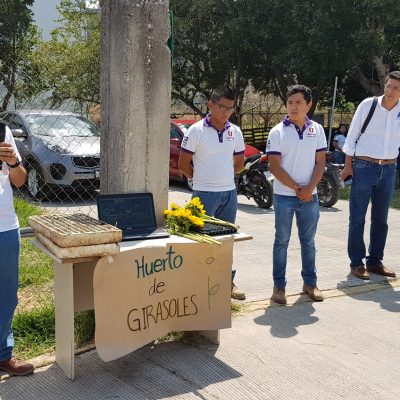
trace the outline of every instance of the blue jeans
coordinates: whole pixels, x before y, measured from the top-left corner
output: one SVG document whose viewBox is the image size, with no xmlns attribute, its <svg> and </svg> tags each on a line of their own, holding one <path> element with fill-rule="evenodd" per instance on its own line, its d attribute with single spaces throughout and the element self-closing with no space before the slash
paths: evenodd
<svg viewBox="0 0 400 400">
<path fill-rule="evenodd" d="M 229 191 L 218 192 L 204 191 L 198 191 L 194 190 L 191 197 L 199 197 L 201 202 L 204 206 L 207 215 L 226 221 L 233 223 L 235 223 L 237 208 L 237 193 L 236 189 Z M 232 270 L 232 283 L 234 279 L 236 274 L 236 270 Z"/>
<path fill-rule="evenodd" d="M 0 320 L 0 361 L 11 358 L 14 345 L 14 340 L 11 327 L 14 312 L 18 302 L 17 298 L 18 284 L 18 272 L 20 245 L 20 240 L 19 229 L 8 231 L 0 233 Z"/>
<path fill-rule="evenodd" d="M 384 255 L 384 251 L 388 230 L 387 217 L 388 219 L 388 212 L 394 189 L 394 185 L 396 168 L 396 164 L 384 165 L 374 164 L 370 162 L 362 160 L 355 160 L 353 167 L 353 180 L 350 197 L 350 211 L 348 245 L 348 253 L 350 260 L 350 266 L 355 268 L 364 264 L 362 259 L 366 258 L 366 266 L 380 265 Z M 365 218 L 370 200 L 372 205 L 371 214 L 370 241 L 368 252 L 369 255 L 366 257 L 366 247 L 364 241 L 364 234 Z"/>
<path fill-rule="evenodd" d="M 235 222 L 237 209 L 237 194 L 236 189 L 229 191 L 218 192 L 204 191 L 193 191 L 192 197 L 199 197 L 201 202 L 204 206 L 207 215 L 213 216 L 216 218 L 233 223 Z"/>
<path fill-rule="evenodd" d="M 291 233 L 293 217 L 295 214 L 301 248 L 302 267 L 301 274 L 305 285 L 316 286 L 317 280 L 315 260 L 316 252 L 314 239 L 319 218 L 319 207 L 317 195 L 313 195 L 313 201 L 307 202 L 303 202 L 294 196 L 287 196 L 274 194 L 274 201 L 275 223 L 275 238 L 273 250 L 273 273 L 274 287 L 279 288 L 285 288 L 286 284 L 286 276 L 287 250 Z"/>
<path fill-rule="evenodd" d="M 345 160 L 345 154 L 336 150 L 333 153 L 333 162 L 339 164 L 344 164 Z"/>
</svg>

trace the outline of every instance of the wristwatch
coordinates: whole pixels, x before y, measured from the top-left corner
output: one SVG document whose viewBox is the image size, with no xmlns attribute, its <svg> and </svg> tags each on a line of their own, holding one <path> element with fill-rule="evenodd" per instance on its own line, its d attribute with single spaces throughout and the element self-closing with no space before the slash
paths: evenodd
<svg viewBox="0 0 400 400">
<path fill-rule="evenodd" d="M 16 163 L 12 165 L 11 165 L 7 163 L 7 165 L 11 168 L 15 168 L 19 166 L 20 165 L 20 161 L 17 159 Z"/>
</svg>

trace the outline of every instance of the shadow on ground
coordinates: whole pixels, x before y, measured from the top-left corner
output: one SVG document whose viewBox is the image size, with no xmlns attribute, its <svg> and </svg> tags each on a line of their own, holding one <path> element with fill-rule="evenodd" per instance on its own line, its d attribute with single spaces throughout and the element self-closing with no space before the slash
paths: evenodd
<svg viewBox="0 0 400 400">
<path fill-rule="evenodd" d="M 267 308 L 264 315 L 255 318 L 254 320 L 257 324 L 271 327 L 270 328 L 270 334 L 279 338 L 290 338 L 298 334 L 297 326 L 308 325 L 313 324 L 319 321 L 318 317 L 314 315 L 315 309 L 312 303 L 304 303 L 304 299 L 302 295 L 292 306 L 275 306 Z"/>
<path fill-rule="evenodd" d="M 91 399 L 146 399 L 153 400 L 187 394 L 191 398 L 205 399 L 210 397 L 204 396 L 204 388 L 215 383 L 239 378 L 241 374 L 217 358 L 215 354 L 218 346 L 210 344 L 168 342 L 145 347 L 117 360 L 105 363 L 99 357 L 95 351 L 75 358 L 75 381 L 70 381 L 56 364 L 44 370 L 35 372 L 32 376 L 21 378 L 11 378 L 1 383 L 1 400 L 32 400 L 31 394 L 34 390 L 35 399 L 45 400 L 57 398 L 70 399 L 80 398 Z"/>
<path fill-rule="evenodd" d="M 396 279 L 387 278 L 374 274 L 370 274 L 370 280 L 365 281 L 355 278 L 349 273 L 347 280 L 339 282 L 337 285 L 337 289 L 342 292 L 347 296 L 359 301 L 375 302 L 380 305 L 381 308 L 390 312 L 400 312 L 400 292 L 396 291 L 394 287 L 391 286 L 390 282 L 395 282 Z M 367 291 L 364 293 L 353 292 L 348 288 L 362 285 L 368 290 L 368 286 L 371 286 L 371 291 Z M 377 286 L 382 284 L 382 287 Z"/>
</svg>

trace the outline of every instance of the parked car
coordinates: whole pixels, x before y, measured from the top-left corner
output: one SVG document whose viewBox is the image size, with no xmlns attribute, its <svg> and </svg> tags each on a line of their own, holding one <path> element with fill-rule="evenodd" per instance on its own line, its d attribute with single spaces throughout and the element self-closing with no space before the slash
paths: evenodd
<svg viewBox="0 0 400 400">
<path fill-rule="evenodd" d="M 193 119 L 173 119 L 171 122 L 175 124 L 181 129 L 183 133 L 187 133 L 186 132 L 191 125 L 198 121 L 199 120 Z"/>
<path fill-rule="evenodd" d="M 191 181 L 187 179 L 187 177 L 182 174 L 178 167 L 178 163 L 181 144 L 184 134 L 184 133 L 178 125 L 171 121 L 170 126 L 170 151 L 169 172 L 169 176 L 170 180 L 179 181 L 185 183 L 186 187 L 191 190 Z"/>
<path fill-rule="evenodd" d="M 62 111 L 44 110 L 37 111 L 33 110 L 20 110 L 0 113 L 0 118 L 10 127 L 18 149 L 24 161 L 24 165 L 27 170 L 27 187 L 30 194 L 33 198 L 40 199 L 59 189 L 79 191 L 94 191 L 99 188 L 100 154 L 100 134 L 98 128 L 88 120 L 77 114 Z"/>
<path fill-rule="evenodd" d="M 187 129 L 194 123 L 198 120 L 175 120 L 171 120 L 170 127 L 170 153 L 169 176 L 170 180 L 180 181 L 185 183 L 186 187 L 190 190 L 192 190 L 192 181 L 182 174 L 178 167 L 178 163 L 181 144 L 184 134 L 184 130 L 180 127 L 185 124 L 185 129 Z M 245 147 L 245 158 L 249 157 L 260 152 L 257 148 L 246 144 Z"/>
</svg>

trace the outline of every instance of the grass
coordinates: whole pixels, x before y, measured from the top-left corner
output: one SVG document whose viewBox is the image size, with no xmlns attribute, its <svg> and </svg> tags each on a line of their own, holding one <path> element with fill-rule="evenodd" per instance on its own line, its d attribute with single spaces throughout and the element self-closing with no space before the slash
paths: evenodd
<svg viewBox="0 0 400 400">
<path fill-rule="evenodd" d="M 400 209 L 400 189 L 396 189 L 393 195 L 391 206 L 391 207 L 396 209 Z M 350 196 L 350 188 L 346 188 L 348 187 L 345 188 L 340 190 L 339 194 L 339 198 L 342 200 L 349 200 Z"/>
<path fill-rule="evenodd" d="M 31 244 L 29 237 L 21 240 L 21 247 L 19 273 L 19 304 L 13 320 L 13 329 L 15 341 L 15 347 L 14 352 L 17 357 L 24 359 L 31 358 L 54 351 L 55 345 L 55 314 L 53 294 L 54 278 L 53 262 L 51 258 Z M 93 340 L 95 323 L 94 310 L 75 313 L 75 329 L 76 345 L 80 346 Z M 20 198 L 14 197 L 14 204 L 21 228 L 28 226 L 28 216 L 43 214 L 43 209 L 31 204 Z"/>
<path fill-rule="evenodd" d="M 36 308 L 28 311 L 24 311 L 16 313 L 13 320 L 13 330 L 15 341 L 14 353 L 18 358 L 27 359 L 53 351 L 55 346 L 55 311 L 53 305 L 48 305 L 38 309 Z"/>
<path fill-rule="evenodd" d="M 54 278 L 54 274 L 52 266 L 52 262 L 51 258 L 30 243 L 30 239 L 22 239 L 21 245 L 20 264 L 20 271 L 19 275 L 20 283 L 20 289 L 22 289 L 32 285 L 39 286 L 48 282 L 52 282 Z"/>
<path fill-rule="evenodd" d="M 18 216 L 19 222 L 21 227 L 25 227 L 29 226 L 28 221 L 29 216 L 36 215 L 40 215 L 44 213 L 43 209 L 39 207 L 29 203 L 26 201 L 18 197 L 14 197 L 14 204 L 15 210 Z"/>
<path fill-rule="evenodd" d="M 15 342 L 14 355 L 21 359 L 30 359 L 48 353 L 53 353 L 55 348 L 55 309 L 53 304 L 49 304 L 44 306 L 27 311 L 19 312 L 15 314 L 13 322 L 13 330 Z M 94 310 L 75 313 L 75 343 L 77 347 L 93 341 L 95 326 Z"/>
</svg>

